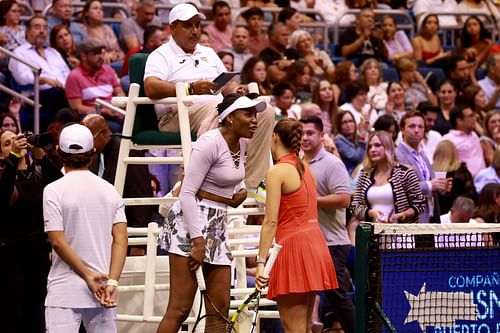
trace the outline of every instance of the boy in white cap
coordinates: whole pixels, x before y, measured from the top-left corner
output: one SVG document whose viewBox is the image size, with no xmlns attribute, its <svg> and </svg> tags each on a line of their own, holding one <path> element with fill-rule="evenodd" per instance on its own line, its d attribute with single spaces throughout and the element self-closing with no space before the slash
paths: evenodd
<svg viewBox="0 0 500 333">
<path fill-rule="evenodd" d="M 200 45 L 199 41 L 201 33 L 201 19 L 205 19 L 205 15 L 201 13 L 191 4 L 184 3 L 175 6 L 170 12 L 169 21 L 172 37 L 167 43 L 161 46 L 151 53 L 147 60 L 145 68 L 144 83 L 145 92 L 148 97 L 155 99 L 176 96 L 175 85 L 178 81 L 189 83 L 189 94 L 204 95 L 211 95 L 215 85 L 212 81 L 220 74 L 227 71 L 222 62 L 213 49 Z M 247 163 L 245 167 L 246 174 L 245 183 L 249 190 L 254 192 L 269 167 L 269 160 L 271 138 L 274 125 L 274 110 L 269 104 L 265 111 L 258 115 L 258 127 L 248 147 Z M 193 131 L 197 131 L 209 112 L 215 110 L 219 101 L 208 103 L 190 105 L 189 110 L 190 126 Z M 159 125 L 160 131 L 175 132 L 179 131 L 179 122 L 176 108 L 170 107 L 166 110 L 161 110 Z M 158 104 L 155 110 L 159 111 Z"/>
<path fill-rule="evenodd" d="M 127 248 L 127 227 L 123 202 L 114 187 L 88 170 L 88 166 L 95 151 L 93 136 L 87 127 L 77 124 L 72 124 L 62 129 L 59 139 L 58 151 L 62 159 L 66 175 L 45 187 L 43 198 L 43 213 L 46 232 L 53 248 L 52 266 L 48 278 L 45 318 L 48 333 L 63 333 L 78 332 L 82 320 L 87 332 L 111 333 L 116 331 L 115 323 L 118 280 L 124 264 Z"/>
</svg>

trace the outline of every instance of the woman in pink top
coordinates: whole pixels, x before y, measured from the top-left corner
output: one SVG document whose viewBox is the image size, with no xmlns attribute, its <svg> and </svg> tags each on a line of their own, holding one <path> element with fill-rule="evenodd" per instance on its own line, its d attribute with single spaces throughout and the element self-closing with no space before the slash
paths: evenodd
<svg viewBox="0 0 500 333">
<path fill-rule="evenodd" d="M 169 211 L 162 234 L 161 247 L 169 252 L 170 274 L 170 292 L 167 310 L 158 328 L 157 333 L 176 333 L 189 314 L 197 288 L 195 270 L 202 265 L 209 296 L 218 310 L 228 316 L 230 297 L 230 284 L 232 256 L 227 242 L 228 236 L 225 221 L 228 206 L 237 207 L 246 199 L 246 190 L 243 183 L 245 172 L 244 162 L 247 139 L 252 137 L 257 127 L 256 113 L 263 111 L 266 107 L 265 102 L 259 102 L 237 94 L 228 94 L 218 108 L 220 127 L 209 131 L 199 137 L 193 145 L 191 156 L 186 171 L 179 199 Z M 206 324 L 215 327 L 225 327 L 225 322 L 217 316 L 209 316 Z M 220 332 L 226 331 L 222 328 Z"/>
</svg>

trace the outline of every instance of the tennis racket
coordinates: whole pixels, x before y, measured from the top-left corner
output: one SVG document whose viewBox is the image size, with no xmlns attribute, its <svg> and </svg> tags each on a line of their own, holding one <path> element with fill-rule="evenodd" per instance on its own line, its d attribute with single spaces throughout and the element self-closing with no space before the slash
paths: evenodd
<svg viewBox="0 0 500 333">
<path fill-rule="evenodd" d="M 259 303 L 261 295 L 261 290 L 260 292 L 256 287 L 251 294 L 247 296 L 243 303 L 239 306 L 235 314 L 231 318 L 229 324 L 227 328 L 226 333 L 242 332 L 238 330 L 240 322 L 246 318 L 243 314 L 243 317 L 242 314 L 252 301 L 255 305 L 250 329 L 250 333 L 254 332 L 256 328 L 258 317 Z M 272 249 L 269 257 L 264 268 L 264 277 L 269 277 L 271 271 L 275 261 L 282 247 L 281 245 L 275 243 Z"/>
<path fill-rule="evenodd" d="M 216 308 L 206 291 L 206 286 L 201 264 L 196 271 L 196 277 L 200 294 L 200 304 L 196 322 L 195 323 L 191 332 L 194 333 L 221 333 L 225 332 L 227 327 L 230 323 L 229 319 Z M 209 307 L 204 306 L 204 300 L 209 302 Z M 205 307 L 205 314 L 203 310 Z"/>
</svg>

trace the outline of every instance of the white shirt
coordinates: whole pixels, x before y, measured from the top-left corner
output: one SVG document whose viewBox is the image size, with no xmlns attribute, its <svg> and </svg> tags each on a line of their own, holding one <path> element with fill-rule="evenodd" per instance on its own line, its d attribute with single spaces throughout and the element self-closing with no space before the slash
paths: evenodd
<svg viewBox="0 0 500 333">
<path fill-rule="evenodd" d="M 438 132 L 434 130 L 430 130 L 430 131 L 426 133 L 426 137 L 422 141 L 420 145 L 421 145 L 423 151 L 431 164 L 432 166 L 433 160 L 433 156 L 438 144 L 442 139 L 442 135 Z"/>
<path fill-rule="evenodd" d="M 39 66 L 41 69 L 41 75 L 39 76 L 57 80 L 64 85 L 70 70 L 68 66 L 58 51 L 50 47 L 45 47 L 45 59 L 40 55 L 32 44 L 26 42 L 26 43 L 18 47 L 14 51 L 14 53 L 31 64 Z M 32 70 L 27 66 L 12 58 L 9 60 L 9 68 L 16 82 L 20 85 L 28 85 L 34 83 L 34 76 Z M 46 90 L 53 87 L 47 84 L 40 85 L 40 90 Z"/>
<path fill-rule="evenodd" d="M 368 101 L 372 101 L 371 100 L 373 96 L 375 104 L 375 109 L 379 110 L 383 110 L 386 106 L 388 101 L 387 89 L 388 83 L 386 82 L 382 82 L 376 86 L 370 86 L 369 89 L 367 96 L 368 96 Z"/>
<path fill-rule="evenodd" d="M 194 82 L 200 80 L 214 80 L 219 74 L 227 71 L 223 63 L 212 48 L 197 44 L 193 53 L 191 54 L 184 52 L 176 43 L 174 38 L 170 38 L 168 42 L 162 45 L 150 54 L 146 62 L 144 79 L 151 77 L 157 77 L 162 80 L 172 83 L 183 82 Z M 155 104 L 155 110 L 156 114 L 159 119 L 168 113 L 177 111 L 177 106 L 162 104 Z"/>
<path fill-rule="evenodd" d="M 487 100 L 489 101 L 493 95 L 497 87 L 496 83 L 487 76 L 480 80 L 479 79 L 478 83 L 481 88 L 484 92 Z M 498 98 L 495 105 L 496 108 L 500 108 L 500 98 Z"/>
<path fill-rule="evenodd" d="M 222 62 L 213 49 L 198 44 L 192 54 L 184 52 L 176 43 L 173 37 L 168 42 L 159 47 L 151 53 L 146 62 L 144 79 L 151 77 L 157 77 L 170 83 L 185 82 L 194 82 L 200 80 L 214 80 L 219 74 L 227 71 Z"/>
<path fill-rule="evenodd" d="M 415 16 L 418 16 L 419 14 L 430 13 L 437 9 L 441 12 L 456 12 L 458 9 L 457 0 L 416 0 L 413 9 Z M 455 16 L 449 15 L 438 15 L 440 27 L 457 27 L 458 25 Z"/>
<path fill-rule="evenodd" d="M 325 19 L 328 24 L 335 24 L 340 18 L 340 26 L 348 26 L 354 23 L 356 18 L 353 14 L 343 15 L 349 9 L 344 0 L 316 0 L 315 3 L 314 9 L 322 13 Z M 294 2 L 292 1 L 290 3 L 293 7 Z"/>
<path fill-rule="evenodd" d="M 340 106 L 340 109 L 345 111 L 349 111 L 352 113 L 358 127 L 358 129 L 362 119 L 362 114 L 356 110 L 352 104 L 353 103 L 344 103 L 344 104 Z M 378 117 L 377 111 L 374 108 L 371 112 L 369 122 L 371 127 L 375 123 Z M 364 113 L 368 113 L 370 108 L 370 104 L 365 104 L 362 109 L 363 114 Z"/>
<path fill-rule="evenodd" d="M 100 178 L 89 171 L 71 171 L 61 178 L 45 187 L 43 197 L 43 211 L 45 227 L 45 231 L 62 231 L 68 244 L 91 270 L 108 274 L 111 259 L 112 233 L 112 228 L 115 223 L 126 223 L 123 201 L 114 187 L 106 181 Z M 100 303 L 96 300 L 84 280 L 53 250 L 53 262 L 48 276 L 47 295 L 44 305 L 54 307 L 81 308 L 90 308 L 101 307 Z"/>
</svg>

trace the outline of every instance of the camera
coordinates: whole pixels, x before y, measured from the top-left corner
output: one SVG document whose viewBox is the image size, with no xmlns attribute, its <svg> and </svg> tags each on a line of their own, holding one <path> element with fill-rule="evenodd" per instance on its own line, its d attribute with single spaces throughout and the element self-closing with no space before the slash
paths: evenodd
<svg viewBox="0 0 500 333">
<path fill-rule="evenodd" d="M 29 144 L 35 147 L 43 147 L 47 146 L 53 142 L 52 136 L 50 132 L 46 132 L 41 134 L 36 134 L 32 132 L 28 131 L 27 131 L 23 133 L 23 134 Z"/>
</svg>

